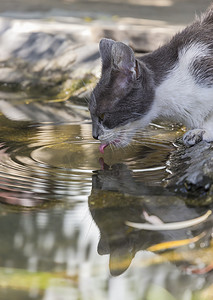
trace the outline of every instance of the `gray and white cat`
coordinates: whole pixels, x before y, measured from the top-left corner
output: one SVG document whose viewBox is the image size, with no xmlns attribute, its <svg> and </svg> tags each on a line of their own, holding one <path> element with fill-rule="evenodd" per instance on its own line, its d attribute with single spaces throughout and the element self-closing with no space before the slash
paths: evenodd
<svg viewBox="0 0 213 300">
<path fill-rule="evenodd" d="M 160 118 L 183 123 L 189 130 L 182 138 L 187 147 L 193 145 L 202 140 L 209 142 L 213 141 L 213 4 L 201 17 L 196 19 L 193 24 L 187 27 L 181 32 L 177 34 L 165 45 L 151 53 L 136 59 L 133 50 L 123 43 L 104 38 L 100 42 L 100 53 L 102 61 L 102 75 L 92 93 L 89 105 L 93 128 L 93 137 L 101 141 L 100 151 L 103 153 L 105 147 L 111 144 L 117 147 L 123 147 L 130 143 L 137 129 L 143 128 L 155 119 Z"/>
</svg>

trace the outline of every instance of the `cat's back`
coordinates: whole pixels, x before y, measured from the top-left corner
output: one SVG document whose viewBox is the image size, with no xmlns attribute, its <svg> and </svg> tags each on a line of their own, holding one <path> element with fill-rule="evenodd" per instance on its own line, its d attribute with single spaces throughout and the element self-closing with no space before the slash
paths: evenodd
<svg viewBox="0 0 213 300">
<path fill-rule="evenodd" d="M 166 111 L 168 117 L 176 118 L 178 121 L 183 122 L 189 127 L 193 128 L 199 126 L 203 121 L 204 116 L 207 116 L 213 109 L 213 100 L 212 96 L 213 92 L 213 4 L 208 10 L 182 31 L 174 36 L 169 43 L 158 49 L 147 60 L 151 66 L 156 79 L 156 102 L 161 111 Z"/>
<path fill-rule="evenodd" d="M 197 17 L 198 22 L 199 22 L 204 26 L 213 26 L 213 2 L 208 9 L 203 14 L 202 13 L 200 17 Z"/>
<path fill-rule="evenodd" d="M 203 14 L 199 17 L 197 17 L 193 23 L 180 33 L 177 34 L 171 41 L 170 47 L 176 50 L 177 57 L 176 66 L 178 66 L 182 69 L 185 69 L 186 72 L 193 77 L 193 81 L 201 87 L 213 87 L 213 5 L 211 5 L 209 9 Z"/>
<path fill-rule="evenodd" d="M 141 59 L 153 72 L 156 84 L 161 84 L 164 80 L 176 66 L 183 66 L 184 69 L 190 69 L 190 73 L 193 73 L 194 77 L 200 71 L 205 78 L 204 74 L 207 70 L 207 73 L 211 72 L 211 85 L 213 82 L 213 3 L 207 11 L 200 16 L 195 18 L 194 22 L 183 30 L 175 35 L 170 41 L 153 52 L 142 57 Z"/>
</svg>

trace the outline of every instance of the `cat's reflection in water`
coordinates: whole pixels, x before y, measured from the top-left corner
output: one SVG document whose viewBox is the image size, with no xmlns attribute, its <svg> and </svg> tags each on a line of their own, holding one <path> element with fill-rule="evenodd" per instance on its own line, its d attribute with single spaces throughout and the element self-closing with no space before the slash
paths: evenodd
<svg viewBox="0 0 213 300">
<path fill-rule="evenodd" d="M 126 220 L 140 223 L 151 222 L 149 216 L 154 216 L 157 220 L 165 222 L 178 222 L 191 219 L 198 217 L 206 212 L 206 208 L 189 207 L 174 194 L 162 187 L 156 187 L 148 186 L 135 179 L 131 170 L 129 170 L 125 164 L 116 164 L 111 167 L 105 163 L 103 159 L 100 159 L 101 170 L 94 171 L 92 178 L 92 190 L 89 199 L 89 208 L 92 216 L 100 231 L 100 240 L 98 246 L 98 254 L 103 255 L 110 254 L 110 261 L 109 265 L 111 274 L 115 276 L 123 273 L 130 265 L 132 260 L 138 251 L 143 250 L 149 250 L 154 245 L 166 242 L 191 239 L 205 231 L 205 233 L 197 244 L 198 248 L 201 242 L 209 243 L 209 238 L 211 230 L 207 223 L 203 223 L 198 226 L 184 229 L 155 231 L 137 230 L 126 225 Z M 160 253 L 158 250 L 154 253 Z"/>
</svg>

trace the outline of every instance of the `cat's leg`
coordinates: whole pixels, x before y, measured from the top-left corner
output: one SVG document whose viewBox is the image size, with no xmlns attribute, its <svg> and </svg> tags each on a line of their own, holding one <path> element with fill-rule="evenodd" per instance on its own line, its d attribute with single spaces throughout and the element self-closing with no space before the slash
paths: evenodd
<svg viewBox="0 0 213 300">
<path fill-rule="evenodd" d="M 204 139 L 204 136 L 206 132 L 205 129 L 192 129 L 194 130 L 190 130 L 184 134 L 183 139 L 183 141 L 186 146 L 190 146 L 194 145 L 198 143 Z"/>
<path fill-rule="evenodd" d="M 183 139 L 184 144 L 187 146 L 191 146 L 196 144 L 202 141 L 211 142 L 213 142 L 213 118 L 204 123 L 204 124 L 201 129 L 194 129 L 190 130 L 184 134 Z"/>
</svg>

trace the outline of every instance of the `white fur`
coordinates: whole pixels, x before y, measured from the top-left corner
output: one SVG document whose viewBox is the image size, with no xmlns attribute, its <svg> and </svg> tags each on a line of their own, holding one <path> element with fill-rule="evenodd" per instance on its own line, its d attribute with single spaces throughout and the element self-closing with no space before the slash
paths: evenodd
<svg viewBox="0 0 213 300">
<path fill-rule="evenodd" d="M 189 68 L 195 59 L 210 55 L 206 45 L 198 43 L 194 43 L 183 49 L 179 54 L 179 59 L 173 70 L 169 73 L 167 78 L 156 90 L 156 96 L 155 101 L 157 105 L 158 115 L 183 123 L 189 128 L 205 128 L 205 124 L 206 120 L 210 121 L 211 113 L 213 113 L 213 87 L 207 87 L 196 84 L 195 80 L 191 74 Z M 211 120 L 211 125 L 209 124 L 213 131 L 213 124 Z"/>
</svg>

